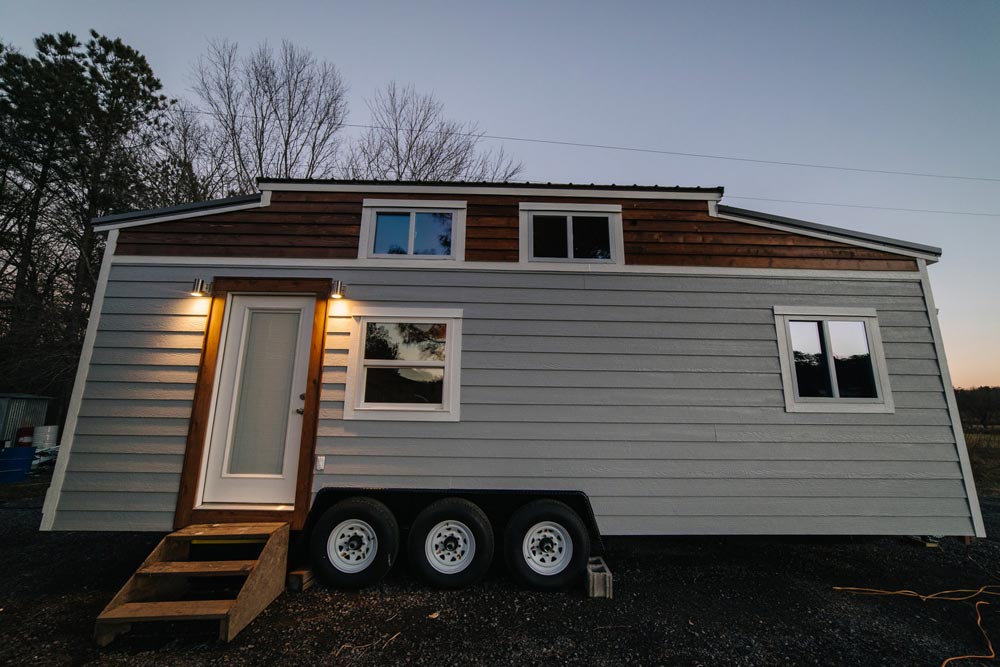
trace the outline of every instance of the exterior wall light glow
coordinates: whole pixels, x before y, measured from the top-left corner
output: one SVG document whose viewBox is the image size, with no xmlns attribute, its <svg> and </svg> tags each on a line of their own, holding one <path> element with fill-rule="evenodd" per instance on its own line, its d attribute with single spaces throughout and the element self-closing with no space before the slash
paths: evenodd
<svg viewBox="0 0 1000 667">
<path fill-rule="evenodd" d="M 343 299 L 345 296 L 345 286 L 343 281 L 337 280 L 331 280 L 331 286 L 330 299 Z"/>
<path fill-rule="evenodd" d="M 212 288 L 212 283 L 200 278 L 194 280 L 190 294 L 191 296 L 200 297 L 208 296 L 211 292 Z"/>
</svg>

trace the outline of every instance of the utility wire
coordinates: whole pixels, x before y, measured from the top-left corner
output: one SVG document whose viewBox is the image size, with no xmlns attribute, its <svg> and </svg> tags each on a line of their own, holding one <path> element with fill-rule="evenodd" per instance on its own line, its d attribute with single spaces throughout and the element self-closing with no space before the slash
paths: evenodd
<svg viewBox="0 0 1000 667">
<path fill-rule="evenodd" d="M 806 163 L 788 162 L 682 152 L 598 144 L 536 139 L 519 137 L 462 132 L 449 132 L 458 136 L 484 138 L 512 141 L 635 152 L 747 162 L 764 164 L 869 173 L 992 182 L 1000 182 L 1000 178 L 966 176 L 870 169 Z M 727 194 L 726 198 L 733 199 L 834 207 L 949 215 L 984 217 L 1000 217 L 1000 213 L 972 212 L 865 205 L 731 195 Z M 391 128 L 367 124 L 356 124 L 344 123 L 340 126 L 363 129 L 393 130 Z M 218 113 L 199 109 L 187 108 L 190 112 L 219 117 Z M 543 183 L 540 181 L 524 181 L 524 183 Z M 235 114 L 239 117 L 251 118 L 244 114 Z M 436 130 L 423 130 L 429 132 L 439 132 Z"/>
<path fill-rule="evenodd" d="M 496 135 L 472 132 L 450 132 L 448 133 L 460 136 L 519 142 L 610 150 L 697 158 L 816 169 L 904 176 L 1000 183 L 1000 177 L 973 176 L 852 167 L 839 165 L 773 160 L 755 158 L 633 147 L 616 145 L 533 138 L 503 135 Z M 391 130 L 392 128 L 367 124 L 341 123 L 342 127 L 365 129 Z M 214 116 L 222 115 L 215 112 L 198 109 L 188 109 L 194 112 Z M 240 117 L 251 118 L 244 114 L 235 114 Z M 424 130 L 431 133 L 437 130 Z"/>
<path fill-rule="evenodd" d="M 724 199 L 734 199 L 812 205 L 880 210 L 955 215 L 990 217 L 1000 217 L 1000 213 L 972 212 L 967 212 L 909 208 L 876 206 L 797 200 L 730 195 L 726 194 Z"/>
<path fill-rule="evenodd" d="M 806 168 L 917 177 L 992 182 L 1000 182 L 1000 178 L 928 173 L 850 167 L 844 166 L 774 160 L 663 150 L 613 145 L 576 142 L 473 133 L 465 136 L 474 136 L 491 139 L 531 143 L 589 148 L 698 158 Z M 346 124 L 344 126 L 374 129 L 388 129 L 374 126 L 355 124 Z"/>
</svg>

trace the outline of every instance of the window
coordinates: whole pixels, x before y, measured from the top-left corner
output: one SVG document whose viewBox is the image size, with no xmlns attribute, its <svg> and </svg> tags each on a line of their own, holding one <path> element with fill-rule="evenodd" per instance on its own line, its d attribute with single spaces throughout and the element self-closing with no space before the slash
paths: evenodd
<svg viewBox="0 0 1000 667">
<path fill-rule="evenodd" d="M 411 420 L 459 421 L 459 378 L 461 342 L 461 311 L 428 309 L 369 309 L 355 313 L 357 325 L 350 356 L 344 419 Z"/>
<path fill-rule="evenodd" d="M 581 262 L 624 263 L 621 215 L 621 205 L 521 203 L 521 260 L 540 262 Z"/>
<path fill-rule="evenodd" d="M 894 412 L 876 313 L 873 309 L 778 307 L 774 308 L 786 409 L 791 412 Z"/>
<path fill-rule="evenodd" d="M 365 199 L 363 205 L 359 257 L 367 258 L 454 259 L 462 260 L 464 253 L 465 202 L 417 200 L 373 200 Z"/>
</svg>

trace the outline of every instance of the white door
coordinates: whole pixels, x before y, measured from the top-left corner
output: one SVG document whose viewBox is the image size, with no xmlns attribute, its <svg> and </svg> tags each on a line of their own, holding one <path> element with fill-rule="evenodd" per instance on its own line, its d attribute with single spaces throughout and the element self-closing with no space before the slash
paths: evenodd
<svg viewBox="0 0 1000 667">
<path fill-rule="evenodd" d="M 315 301 L 315 296 L 241 295 L 230 296 L 221 337 L 213 405 L 209 416 L 207 455 L 203 465 L 202 504 L 225 504 L 294 505 L 310 347 Z"/>
</svg>

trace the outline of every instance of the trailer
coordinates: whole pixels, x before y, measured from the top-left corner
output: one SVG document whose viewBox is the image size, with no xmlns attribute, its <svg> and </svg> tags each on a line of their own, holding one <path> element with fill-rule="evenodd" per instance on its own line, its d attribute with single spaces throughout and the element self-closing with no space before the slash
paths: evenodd
<svg viewBox="0 0 1000 667">
<path fill-rule="evenodd" d="M 942 254 L 938 248 L 724 205 L 722 188 L 260 179 L 254 195 L 97 218 L 93 227 L 109 237 L 52 486 L 44 504 L 43 530 L 187 531 L 176 539 L 190 541 L 194 525 L 287 524 L 321 579 L 352 589 L 377 583 L 404 550 L 413 572 L 435 587 L 472 585 L 500 557 L 518 582 L 538 588 L 558 588 L 579 577 L 604 535 L 792 534 L 807 535 L 917 534 L 983 536 L 984 530 L 926 268 Z"/>
</svg>

